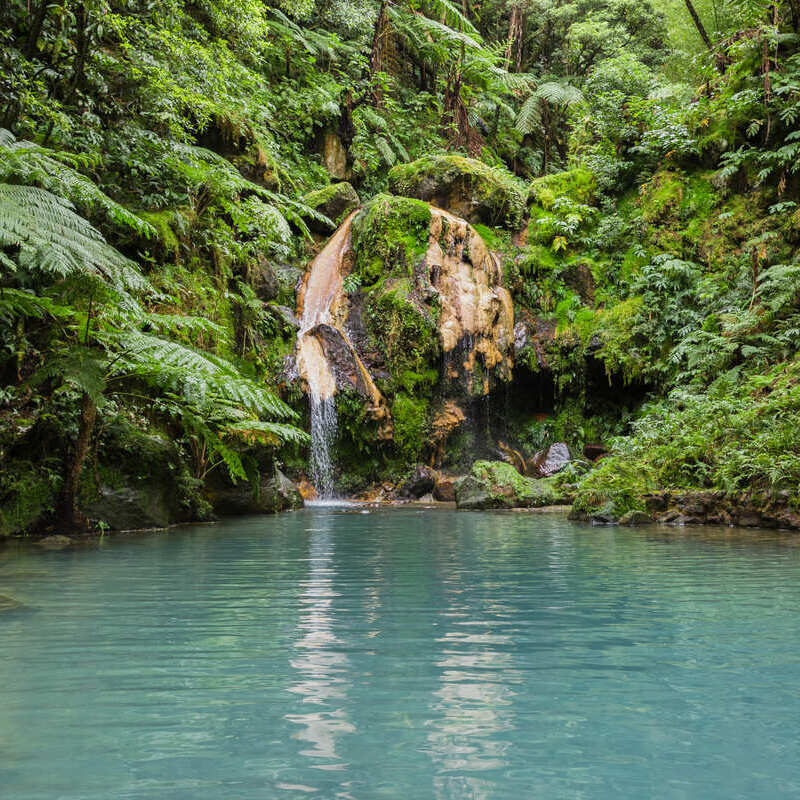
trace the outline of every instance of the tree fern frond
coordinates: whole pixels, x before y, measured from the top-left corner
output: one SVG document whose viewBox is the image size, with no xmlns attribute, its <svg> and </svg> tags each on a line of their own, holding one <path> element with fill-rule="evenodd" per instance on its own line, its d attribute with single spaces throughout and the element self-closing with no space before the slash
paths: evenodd
<svg viewBox="0 0 800 800">
<path fill-rule="evenodd" d="M 148 238 L 155 233 L 151 225 L 110 198 L 91 181 L 73 167 L 83 161 L 78 155 L 56 151 L 27 141 L 16 141 L 8 131 L 0 129 L 0 182 L 37 186 L 88 210 L 101 211 L 107 218 Z"/>
</svg>

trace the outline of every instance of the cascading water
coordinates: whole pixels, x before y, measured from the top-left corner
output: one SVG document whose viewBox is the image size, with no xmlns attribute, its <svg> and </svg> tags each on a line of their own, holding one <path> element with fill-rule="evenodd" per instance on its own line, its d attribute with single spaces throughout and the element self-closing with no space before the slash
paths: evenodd
<svg viewBox="0 0 800 800">
<path fill-rule="evenodd" d="M 317 398 L 309 394 L 312 445 L 309 464 L 311 480 L 317 491 L 318 497 L 325 499 L 333 498 L 335 494 L 334 481 L 334 466 L 331 455 L 332 448 L 336 437 L 338 422 L 335 401 L 334 397 Z"/>
<path fill-rule="evenodd" d="M 326 245 L 312 263 L 302 299 L 297 361 L 299 373 L 307 383 L 310 408 L 311 436 L 310 475 L 319 497 L 324 500 L 334 497 L 334 461 L 332 455 L 338 424 L 335 401 L 336 381 L 319 339 L 313 331 L 319 324 L 332 322 L 332 305 L 340 293 L 342 280 L 341 265 L 343 256 L 350 246 L 350 225 L 353 215 L 351 214 Z"/>
</svg>

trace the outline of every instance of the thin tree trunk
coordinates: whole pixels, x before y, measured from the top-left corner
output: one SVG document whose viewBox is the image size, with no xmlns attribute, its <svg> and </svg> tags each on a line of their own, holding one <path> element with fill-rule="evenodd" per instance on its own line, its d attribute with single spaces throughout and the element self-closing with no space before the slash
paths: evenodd
<svg viewBox="0 0 800 800">
<path fill-rule="evenodd" d="M 691 1 L 692 0 L 684 0 L 686 7 L 694 22 L 696 29 L 709 50 L 714 50 L 713 45 L 704 26 Z"/>
<path fill-rule="evenodd" d="M 524 18 L 522 10 L 517 3 L 512 7 L 509 25 L 508 42 L 505 59 L 506 63 L 506 69 L 508 70 L 512 62 L 512 54 L 516 73 L 521 70 L 522 50 L 522 38 L 524 22 Z"/>
<path fill-rule="evenodd" d="M 790 7 L 792 20 L 792 27 L 795 32 L 799 32 L 797 31 L 800 30 L 800 2 L 797 0 L 789 0 Z"/>
<path fill-rule="evenodd" d="M 32 58 L 36 52 L 38 39 L 41 32 L 47 15 L 48 7 L 48 0 L 42 0 L 31 23 L 25 50 L 25 57 Z"/>
<path fill-rule="evenodd" d="M 73 76 L 65 96 L 65 102 L 71 100 L 75 92 L 78 88 L 83 80 L 86 60 L 88 55 L 89 41 L 88 29 L 89 21 L 89 16 L 87 12 L 85 3 L 82 2 L 78 4 L 76 12 L 76 42 L 77 50 L 73 72 Z"/>
<path fill-rule="evenodd" d="M 542 123 L 544 135 L 543 142 L 543 152 L 542 175 L 546 175 L 550 164 L 551 141 L 550 124 L 551 117 L 550 110 L 550 106 L 548 100 L 542 100 L 543 104 Z"/>
<path fill-rule="evenodd" d="M 58 509 L 60 521 L 71 527 L 82 527 L 85 523 L 85 519 L 77 506 L 77 497 L 82 473 L 88 452 L 97 412 L 96 404 L 89 394 L 84 392 L 82 397 L 79 430 L 75 443 L 65 460 L 64 481 L 61 492 Z"/>
<path fill-rule="evenodd" d="M 369 61 L 369 77 L 371 83 L 377 74 L 381 69 L 382 65 L 384 30 L 388 15 L 388 0 L 382 0 L 377 19 L 374 28 Z M 374 102 L 376 106 L 380 106 L 381 102 L 381 94 L 379 89 L 373 89 L 372 93 Z"/>
</svg>

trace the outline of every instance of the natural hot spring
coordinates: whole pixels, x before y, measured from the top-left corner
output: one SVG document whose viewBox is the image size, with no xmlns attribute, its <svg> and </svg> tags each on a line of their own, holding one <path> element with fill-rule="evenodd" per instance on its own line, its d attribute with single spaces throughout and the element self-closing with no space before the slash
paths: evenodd
<svg viewBox="0 0 800 800">
<path fill-rule="evenodd" d="M 800 546 L 788 535 L 714 531 L 592 529 L 549 514 L 462 513 L 404 508 L 364 514 L 327 508 L 142 536 L 111 538 L 89 547 L 39 553 L 30 548 L 0 551 L 0 593 L 24 604 L 0 610 L 0 797 L 16 800 L 219 800 L 273 798 L 413 799 L 670 798 L 798 797 L 800 787 Z"/>
</svg>

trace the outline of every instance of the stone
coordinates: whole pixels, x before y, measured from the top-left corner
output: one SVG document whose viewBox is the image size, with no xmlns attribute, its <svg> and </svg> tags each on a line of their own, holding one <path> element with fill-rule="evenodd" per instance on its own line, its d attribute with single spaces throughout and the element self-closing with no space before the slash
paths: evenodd
<svg viewBox="0 0 800 800">
<path fill-rule="evenodd" d="M 304 507 L 304 499 L 297 485 L 292 481 L 279 469 L 275 468 L 274 473 L 271 477 L 262 480 L 260 486 L 260 501 L 274 511 L 295 510 Z"/>
<path fill-rule="evenodd" d="M 662 493 L 648 493 L 643 497 L 647 511 L 651 513 L 666 511 L 669 505 L 669 495 Z"/>
<path fill-rule="evenodd" d="M 634 526 L 652 523 L 653 521 L 652 517 L 644 511 L 636 510 L 631 510 L 622 515 L 622 516 L 619 520 L 619 524 L 625 526 Z"/>
<path fill-rule="evenodd" d="M 590 520 L 593 526 L 609 526 L 618 524 L 617 519 L 613 515 L 607 514 L 599 513 L 591 516 Z"/>
<path fill-rule="evenodd" d="M 318 499 L 318 494 L 316 489 L 312 483 L 307 479 L 302 479 L 298 485 L 298 488 L 304 501 L 312 501 Z"/>
<path fill-rule="evenodd" d="M 535 455 L 532 461 L 532 466 L 531 473 L 543 477 L 551 477 L 564 469 L 571 462 L 571 457 L 567 444 L 560 442 L 549 446 Z"/>
<path fill-rule="evenodd" d="M 59 549 L 70 546 L 73 542 L 72 538 L 62 535 L 50 535 L 38 541 L 37 544 L 43 547 L 53 549 Z"/>
<path fill-rule="evenodd" d="M 278 304 L 271 306 L 271 307 L 277 315 L 283 322 L 288 329 L 293 330 L 299 330 L 300 326 L 300 322 L 294 312 L 286 306 Z"/>
<path fill-rule="evenodd" d="M 761 514 L 757 512 L 740 512 L 736 517 L 736 524 L 741 527 L 760 527 L 762 522 Z"/>
<path fill-rule="evenodd" d="M 458 508 L 527 508 L 561 504 L 562 498 L 550 481 L 546 479 L 536 480 L 523 476 L 509 464 L 502 462 L 477 461 L 473 464 L 470 474 L 458 480 L 455 485 L 455 499 Z"/>
<path fill-rule="evenodd" d="M 269 513 L 302 508 L 304 504 L 303 497 L 298 487 L 276 467 L 272 475 L 263 476 L 255 488 L 250 482 L 245 481 L 234 484 L 220 476 L 214 484 L 208 487 L 208 491 L 214 511 L 221 515 L 239 516 L 248 514 Z"/>
<path fill-rule="evenodd" d="M 89 519 L 101 522 L 115 530 L 131 530 L 164 528 L 179 520 L 179 510 L 173 508 L 173 499 L 169 485 L 162 483 L 137 483 L 137 485 L 114 488 L 107 486 L 101 486 L 96 499 L 87 506 L 84 510 Z"/>
<path fill-rule="evenodd" d="M 331 131 L 327 131 L 323 134 L 322 143 L 322 158 L 323 164 L 329 175 L 332 179 L 343 181 L 347 179 L 347 153 L 341 140 L 337 133 Z"/>
<path fill-rule="evenodd" d="M 513 232 L 519 231 L 526 205 L 524 194 L 509 175 L 478 160 L 456 155 L 430 155 L 409 163 L 397 165 L 389 173 L 389 188 L 392 193 L 423 200 L 473 223 L 482 223 L 492 227 L 504 227 Z"/>
<path fill-rule="evenodd" d="M 429 467 L 422 465 L 417 465 L 410 476 L 401 485 L 398 491 L 398 496 L 402 498 L 419 498 L 432 492 L 437 482 L 437 473 Z"/>
<path fill-rule="evenodd" d="M 583 452 L 584 456 L 590 461 L 594 462 L 608 454 L 607 448 L 601 444 L 585 444 Z"/>
<path fill-rule="evenodd" d="M 0 595 L 0 613 L 16 610 L 22 608 L 23 604 L 10 597 L 4 595 Z"/>
<path fill-rule="evenodd" d="M 355 190 L 350 183 L 344 182 L 333 183 L 320 189 L 310 192 L 303 197 L 303 203 L 327 217 L 333 222 L 334 228 L 338 227 L 350 213 L 360 207 L 361 201 Z M 331 229 L 327 224 L 313 217 L 307 217 L 306 222 L 311 230 L 321 235 L 329 234 Z"/>
<path fill-rule="evenodd" d="M 465 510 L 482 510 L 499 507 L 497 503 L 491 496 L 485 483 L 471 475 L 467 475 L 459 479 L 455 484 L 454 491 L 457 508 Z"/>
<path fill-rule="evenodd" d="M 433 496 L 435 500 L 442 502 L 455 502 L 455 486 L 457 478 L 445 476 L 439 476 L 433 491 Z"/>
<path fill-rule="evenodd" d="M 417 499 L 419 503 L 431 504 L 435 502 L 434 498 L 432 493 L 428 493 Z"/>
</svg>

